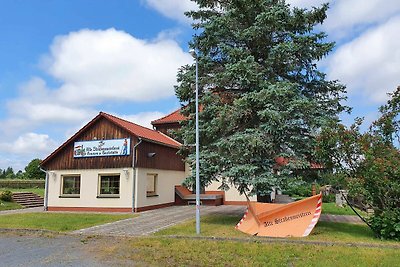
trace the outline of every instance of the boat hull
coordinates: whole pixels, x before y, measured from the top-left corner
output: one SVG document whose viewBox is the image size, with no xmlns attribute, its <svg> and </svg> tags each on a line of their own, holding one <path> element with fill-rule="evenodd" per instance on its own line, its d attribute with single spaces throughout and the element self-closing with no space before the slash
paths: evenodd
<svg viewBox="0 0 400 267">
<path fill-rule="evenodd" d="M 241 221 L 237 224 L 236 228 L 243 232 L 251 235 L 275 237 L 301 237 L 308 236 L 317 223 L 321 214 L 322 208 L 322 193 L 305 199 L 287 204 L 277 204 L 252 202 L 248 201 L 248 208 Z"/>
</svg>

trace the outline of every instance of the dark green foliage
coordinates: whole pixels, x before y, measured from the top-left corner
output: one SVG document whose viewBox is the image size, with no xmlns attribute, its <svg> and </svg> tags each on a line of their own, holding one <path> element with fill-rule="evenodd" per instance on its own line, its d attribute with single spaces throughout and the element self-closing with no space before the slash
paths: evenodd
<svg viewBox="0 0 400 267">
<path fill-rule="evenodd" d="M 283 193 L 288 195 L 291 196 L 306 197 L 310 197 L 312 194 L 312 184 L 309 184 L 305 183 L 300 185 L 291 187 L 283 191 Z"/>
<path fill-rule="evenodd" d="M 8 202 L 11 202 L 12 200 L 12 192 L 8 190 L 4 191 L 0 191 L 0 200 Z"/>
<path fill-rule="evenodd" d="M 322 202 L 325 203 L 332 203 L 336 201 L 336 196 L 334 194 L 330 194 L 328 195 L 323 195 L 323 197 Z"/>
<path fill-rule="evenodd" d="M 400 241 L 400 208 L 392 210 L 386 210 L 379 214 L 372 216 L 369 222 L 373 229 L 375 233 L 382 238 L 387 239 L 392 239 Z"/>
<path fill-rule="evenodd" d="M 14 173 L 14 171 L 12 167 L 8 167 L 7 169 L 1 170 L 0 168 L 0 179 L 25 179 L 24 174 L 20 169 L 18 172 Z"/>
<path fill-rule="evenodd" d="M 0 179 L 14 179 L 15 177 L 14 171 L 12 167 L 7 167 L 7 169 L 1 170 L 0 168 Z"/>
<path fill-rule="evenodd" d="M 322 22 L 326 17 L 327 5 L 307 11 L 302 9 L 292 8 L 283 1 L 276 0 L 236 1 L 212 1 L 198 0 L 201 10 L 187 14 L 199 20 L 195 27 L 199 29 L 199 34 L 194 37 L 190 45 L 198 51 L 199 81 L 201 90 L 200 135 L 201 148 L 200 173 L 201 184 L 205 186 L 216 180 L 220 182 L 222 190 L 234 185 L 241 193 L 260 194 L 267 194 L 272 186 L 279 186 L 284 189 L 290 181 L 293 171 L 309 167 L 315 142 L 315 136 L 318 129 L 330 121 L 336 121 L 338 113 L 346 109 L 340 104 L 345 90 L 344 86 L 334 81 L 325 80 L 325 74 L 317 69 L 316 63 L 330 52 L 334 44 L 323 41 L 326 35 L 315 31 L 314 27 Z M 190 144 L 195 144 L 194 125 L 194 65 L 181 67 L 178 76 L 179 84 L 176 88 L 176 94 L 184 107 L 183 112 L 191 118 L 183 123 L 177 137 L 188 145 L 181 150 L 181 154 L 187 156 L 190 164 L 194 166 L 194 149 Z M 275 159 L 281 156 L 290 159 L 289 163 L 280 170 L 279 175 L 272 171 L 276 164 Z M 185 182 L 192 186 L 193 177 Z"/>
<path fill-rule="evenodd" d="M 29 163 L 25 168 L 25 178 L 28 179 L 45 179 L 45 173 L 40 170 L 40 166 L 41 160 L 37 158 L 32 160 Z"/>
<path fill-rule="evenodd" d="M 391 98 L 386 105 L 381 106 L 379 110 L 381 113 L 381 117 L 372 124 L 370 128 L 373 133 L 382 137 L 386 144 L 394 144 L 398 146 L 400 143 L 400 120 L 399 116 L 400 110 L 400 86 L 392 93 L 388 95 L 392 97 Z"/>
<path fill-rule="evenodd" d="M 319 182 L 322 185 L 331 185 L 333 189 L 337 190 L 342 189 L 348 188 L 348 182 L 347 175 L 341 172 L 334 173 L 330 172 L 328 172 L 321 175 L 321 178 Z"/>
</svg>

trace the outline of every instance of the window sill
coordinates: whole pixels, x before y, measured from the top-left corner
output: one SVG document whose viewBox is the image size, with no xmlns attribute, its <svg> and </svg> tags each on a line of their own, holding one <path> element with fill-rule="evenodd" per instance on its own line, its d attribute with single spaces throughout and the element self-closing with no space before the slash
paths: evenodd
<svg viewBox="0 0 400 267">
<path fill-rule="evenodd" d="M 80 195 L 60 195 L 59 198 L 80 198 Z"/>
<path fill-rule="evenodd" d="M 146 197 L 157 197 L 160 195 L 153 193 L 151 194 L 147 194 Z"/>
<path fill-rule="evenodd" d="M 120 196 L 118 195 L 98 195 L 97 198 L 120 198 Z"/>
</svg>

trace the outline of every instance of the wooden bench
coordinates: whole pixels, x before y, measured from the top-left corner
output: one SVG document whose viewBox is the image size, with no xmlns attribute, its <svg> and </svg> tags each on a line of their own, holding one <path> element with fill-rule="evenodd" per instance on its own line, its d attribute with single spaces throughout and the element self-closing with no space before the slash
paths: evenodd
<svg viewBox="0 0 400 267">
<path fill-rule="evenodd" d="M 175 204 L 178 205 L 189 205 L 196 204 L 196 195 L 186 188 L 186 187 L 178 185 L 179 186 L 175 186 Z M 200 201 L 201 205 L 203 205 L 218 206 L 223 204 L 223 194 L 204 193 L 206 194 L 200 194 Z"/>
</svg>

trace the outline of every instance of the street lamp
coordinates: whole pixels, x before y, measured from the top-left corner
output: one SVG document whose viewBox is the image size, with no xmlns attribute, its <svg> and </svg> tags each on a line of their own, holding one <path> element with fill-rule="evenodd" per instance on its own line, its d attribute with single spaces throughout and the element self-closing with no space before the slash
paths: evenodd
<svg viewBox="0 0 400 267">
<path fill-rule="evenodd" d="M 196 136 L 196 182 L 195 180 L 196 190 L 195 194 L 196 196 L 196 233 L 200 235 L 200 188 L 199 167 L 199 120 L 198 115 L 199 109 L 198 96 L 199 92 L 198 87 L 198 56 L 195 50 L 191 49 L 189 52 L 195 60 L 196 71 L 195 80 L 195 97 L 196 105 L 195 103 L 196 115 L 195 120 L 196 124 L 195 128 L 196 128 L 195 132 Z"/>
</svg>

